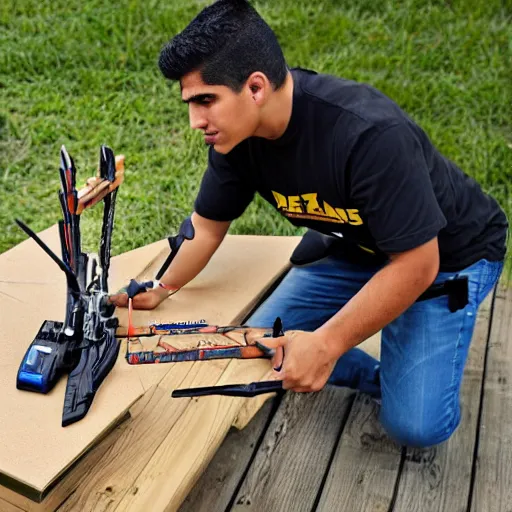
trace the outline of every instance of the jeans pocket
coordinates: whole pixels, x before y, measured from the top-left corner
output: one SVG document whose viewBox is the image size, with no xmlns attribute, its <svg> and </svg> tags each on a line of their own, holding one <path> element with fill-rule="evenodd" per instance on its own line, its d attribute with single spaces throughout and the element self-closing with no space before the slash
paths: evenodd
<svg viewBox="0 0 512 512">
<path fill-rule="evenodd" d="M 504 265 L 503 262 L 492 262 L 485 259 L 480 261 L 485 262 L 485 266 L 480 276 L 479 281 L 477 304 L 481 303 L 498 282 Z"/>
</svg>

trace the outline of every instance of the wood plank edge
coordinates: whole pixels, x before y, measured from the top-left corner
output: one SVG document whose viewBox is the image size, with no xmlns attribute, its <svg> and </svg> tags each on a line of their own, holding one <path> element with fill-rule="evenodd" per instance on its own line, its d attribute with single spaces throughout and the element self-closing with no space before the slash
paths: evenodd
<svg viewBox="0 0 512 512">
<path fill-rule="evenodd" d="M 291 269 L 291 263 L 286 263 L 268 284 L 253 300 L 249 302 L 239 314 L 235 317 L 231 323 L 233 325 L 244 324 L 263 303 L 273 292 L 283 280 Z"/>
<path fill-rule="evenodd" d="M 232 426 L 238 430 L 242 430 L 246 427 L 268 400 L 275 398 L 278 395 L 275 393 L 270 393 L 268 394 L 260 395 L 247 400 L 242 406 L 239 411 L 232 425 Z"/>
<path fill-rule="evenodd" d="M 43 500 L 57 484 L 67 476 L 92 449 L 98 445 L 113 431 L 119 426 L 131 418 L 130 410 L 126 410 L 122 415 L 109 424 L 105 430 L 91 443 L 83 450 L 73 462 L 60 473 L 57 476 L 43 491 Z M 140 398 L 139 396 L 130 407 L 132 407 Z"/>
</svg>

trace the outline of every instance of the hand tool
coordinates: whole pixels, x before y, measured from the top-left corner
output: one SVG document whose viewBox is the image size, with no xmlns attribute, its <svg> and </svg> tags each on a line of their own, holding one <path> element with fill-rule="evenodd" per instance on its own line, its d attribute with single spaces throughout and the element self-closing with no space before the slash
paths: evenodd
<svg viewBox="0 0 512 512">
<path fill-rule="evenodd" d="M 175 390 L 171 393 L 173 398 L 194 397 L 214 395 L 218 395 L 240 397 L 253 397 L 262 394 L 274 392 L 283 392 L 282 381 L 262 381 L 246 384 L 224 385 L 207 387 L 187 388 Z"/>
<path fill-rule="evenodd" d="M 274 321 L 272 336 L 274 338 L 284 336 L 284 331 L 283 331 L 281 319 L 277 316 L 275 323 Z M 262 350 L 267 357 L 272 358 L 276 355 L 276 349 L 272 349 L 257 341 L 255 341 L 255 345 Z M 283 355 L 281 364 L 273 369 L 276 371 L 281 371 L 284 362 L 285 350 L 283 345 L 282 350 Z"/>
</svg>

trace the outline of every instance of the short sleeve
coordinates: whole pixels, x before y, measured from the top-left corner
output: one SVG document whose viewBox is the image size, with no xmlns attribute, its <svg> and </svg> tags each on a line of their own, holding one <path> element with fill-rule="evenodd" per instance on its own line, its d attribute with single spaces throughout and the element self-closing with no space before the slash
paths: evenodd
<svg viewBox="0 0 512 512">
<path fill-rule="evenodd" d="M 433 239 L 446 224 L 446 220 L 436 198 L 427 163 L 417 134 L 406 124 L 396 124 L 381 131 L 369 134 L 358 144 L 351 158 L 350 173 L 350 196 L 355 205 L 359 208 L 367 222 L 370 233 L 374 239 L 378 248 L 385 253 L 399 253 L 415 248 Z"/>
<path fill-rule="evenodd" d="M 255 190 L 251 185 L 241 165 L 237 163 L 238 159 L 236 154 L 221 155 L 210 147 L 207 169 L 203 177 L 198 195 L 195 202 L 195 211 L 200 215 L 211 220 L 222 221 L 231 221 L 241 216 L 254 197 Z"/>
</svg>

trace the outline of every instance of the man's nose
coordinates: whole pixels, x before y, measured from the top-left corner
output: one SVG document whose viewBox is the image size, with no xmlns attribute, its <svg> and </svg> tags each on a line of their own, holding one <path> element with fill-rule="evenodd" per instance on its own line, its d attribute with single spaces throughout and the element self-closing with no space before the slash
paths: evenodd
<svg viewBox="0 0 512 512">
<path fill-rule="evenodd" d="M 208 122 L 203 113 L 203 109 L 198 108 L 193 105 L 189 105 L 189 115 L 190 127 L 193 129 L 206 129 Z"/>
</svg>

